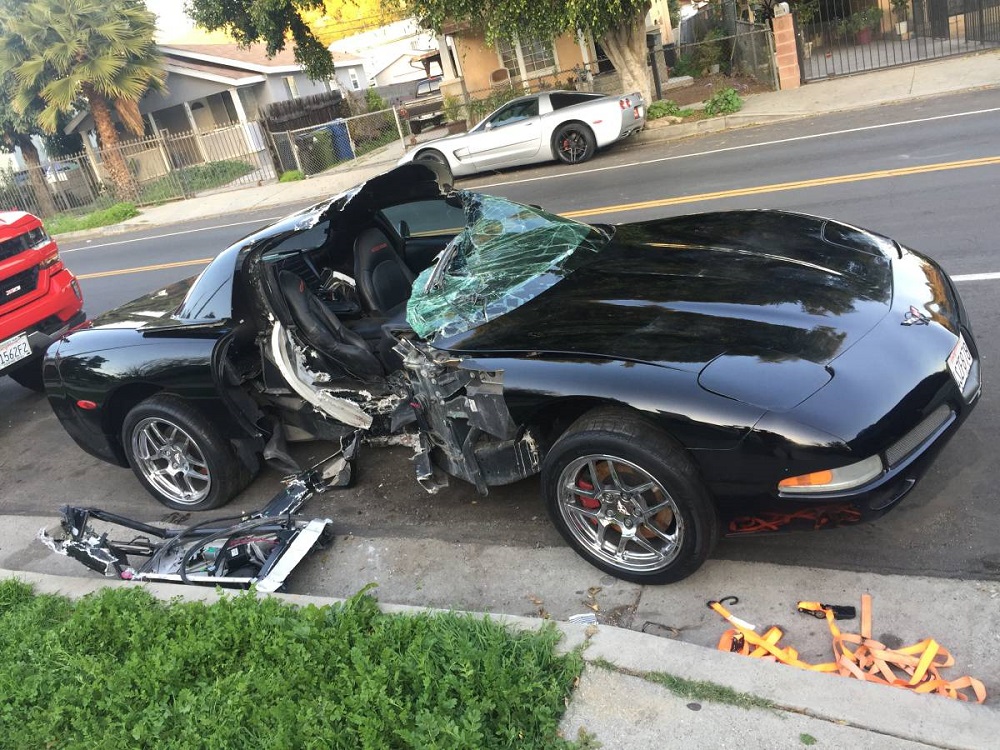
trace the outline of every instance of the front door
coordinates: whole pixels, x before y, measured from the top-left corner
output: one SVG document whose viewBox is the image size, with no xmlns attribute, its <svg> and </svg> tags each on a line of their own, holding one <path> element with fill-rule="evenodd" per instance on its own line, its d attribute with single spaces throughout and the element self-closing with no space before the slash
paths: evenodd
<svg viewBox="0 0 1000 750">
<path fill-rule="evenodd" d="M 539 150 L 541 135 L 541 127 L 539 115 L 539 106 L 537 97 L 512 101 L 498 110 L 480 126 L 481 130 L 470 141 L 470 155 L 477 169 L 498 168 L 520 163 L 534 156 Z"/>
</svg>

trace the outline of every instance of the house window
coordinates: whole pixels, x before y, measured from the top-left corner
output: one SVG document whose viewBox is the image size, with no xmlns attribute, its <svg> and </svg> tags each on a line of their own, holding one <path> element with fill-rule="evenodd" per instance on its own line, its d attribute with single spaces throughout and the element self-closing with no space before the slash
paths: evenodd
<svg viewBox="0 0 1000 750">
<path fill-rule="evenodd" d="M 543 74 L 551 71 L 555 66 L 555 58 L 552 44 L 538 38 L 525 36 L 512 42 L 507 40 L 499 40 L 497 44 L 498 52 L 502 66 L 507 69 L 512 78 L 518 77 L 526 78 L 533 74 Z"/>
<path fill-rule="evenodd" d="M 355 69 L 351 67 L 348 71 L 350 79 L 351 87 L 354 91 L 360 90 L 361 86 L 359 78 Z"/>
<path fill-rule="evenodd" d="M 285 76 L 283 79 L 287 95 L 289 99 L 295 99 L 299 98 L 299 94 L 296 82 L 293 76 Z"/>
</svg>

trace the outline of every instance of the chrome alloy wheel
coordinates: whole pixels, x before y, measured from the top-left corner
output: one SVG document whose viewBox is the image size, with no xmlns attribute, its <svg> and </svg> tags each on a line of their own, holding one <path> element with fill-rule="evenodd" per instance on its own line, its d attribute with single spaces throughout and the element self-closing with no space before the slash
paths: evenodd
<svg viewBox="0 0 1000 750">
<path fill-rule="evenodd" d="M 208 495 L 212 487 L 212 479 L 202 450 L 185 430 L 163 417 L 149 417 L 139 421 L 132 432 L 131 441 L 132 453 L 143 476 L 161 494 L 173 502 L 184 505 L 198 504 Z"/>
<path fill-rule="evenodd" d="M 565 132 L 559 139 L 559 149 L 562 153 L 567 163 L 577 163 L 583 160 L 587 154 L 588 148 L 587 140 L 584 134 L 578 130 L 573 129 Z"/>
<path fill-rule="evenodd" d="M 558 481 L 558 504 L 559 512 L 576 541 L 596 558 L 615 567 L 632 572 L 647 572 L 661 570 L 670 564 L 680 551 L 684 532 L 683 519 L 670 495 L 654 477 L 634 463 L 610 455 L 597 454 L 581 456 L 572 461 L 563 469 Z"/>
</svg>

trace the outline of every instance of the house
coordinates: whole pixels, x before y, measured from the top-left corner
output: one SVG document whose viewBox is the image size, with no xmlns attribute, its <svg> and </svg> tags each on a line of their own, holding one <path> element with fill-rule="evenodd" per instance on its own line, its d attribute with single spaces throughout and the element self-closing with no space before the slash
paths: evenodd
<svg viewBox="0 0 1000 750">
<path fill-rule="evenodd" d="M 337 40 L 330 44 L 329 48 L 334 55 L 351 55 L 363 59 L 366 76 L 359 86 L 341 86 L 348 91 L 371 86 L 376 88 L 381 96 L 391 102 L 409 99 L 415 94 L 417 81 L 442 73 L 437 41 L 433 32 L 421 28 L 415 19 L 404 19 Z"/>
<path fill-rule="evenodd" d="M 588 34 L 565 33 L 552 40 L 521 35 L 512 42 L 501 40 L 492 45 L 486 43 L 483 33 L 477 30 L 467 21 L 447 23 L 438 40 L 444 74 L 442 89 L 446 95 L 462 95 L 475 99 L 484 98 L 496 87 L 511 84 L 529 89 L 545 86 L 567 85 L 582 78 L 586 80 L 599 71 L 613 70 L 593 38 Z M 667 0 L 653 0 L 646 18 L 647 34 L 657 33 L 661 45 L 673 40 Z M 611 88 L 617 89 L 618 84 L 612 81 Z"/>
<path fill-rule="evenodd" d="M 345 81 L 350 88 L 352 80 L 365 81 L 364 61 L 351 55 L 335 54 L 336 80 L 314 81 L 309 79 L 289 47 L 269 59 L 262 45 L 243 48 L 234 43 L 219 44 L 181 44 L 159 45 L 167 75 L 165 93 L 149 91 L 140 102 L 139 109 L 146 122 L 146 136 L 167 141 L 167 145 L 144 142 L 128 145 L 128 157 L 135 166 L 140 182 L 152 179 L 176 168 L 202 163 L 236 158 L 258 162 L 265 178 L 270 178 L 270 161 L 266 156 L 266 137 L 258 121 L 262 108 L 271 103 L 340 89 Z M 95 127 L 92 116 L 84 109 L 66 126 L 66 132 L 90 133 Z M 100 170 L 101 158 L 94 150 L 95 138 L 84 138 L 85 147 L 95 167 Z"/>
</svg>

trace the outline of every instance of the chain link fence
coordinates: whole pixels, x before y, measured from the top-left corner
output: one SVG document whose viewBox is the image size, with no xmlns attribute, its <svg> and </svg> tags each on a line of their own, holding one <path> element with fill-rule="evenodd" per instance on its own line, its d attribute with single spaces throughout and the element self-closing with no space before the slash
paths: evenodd
<svg viewBox="0 0 1000 750">
<path fill-rule="evenodd" d="M 394 161 L 402 155 L 406 133 L 395 108 L 344 118 L 338 118 L 324 124 L 280 132 L 271 132 L 275 159 L 281 172 L 296 170 L 306 175 L 315 175 L 348 162 L 359 160 L 374 163 Z"/>
</svg>

